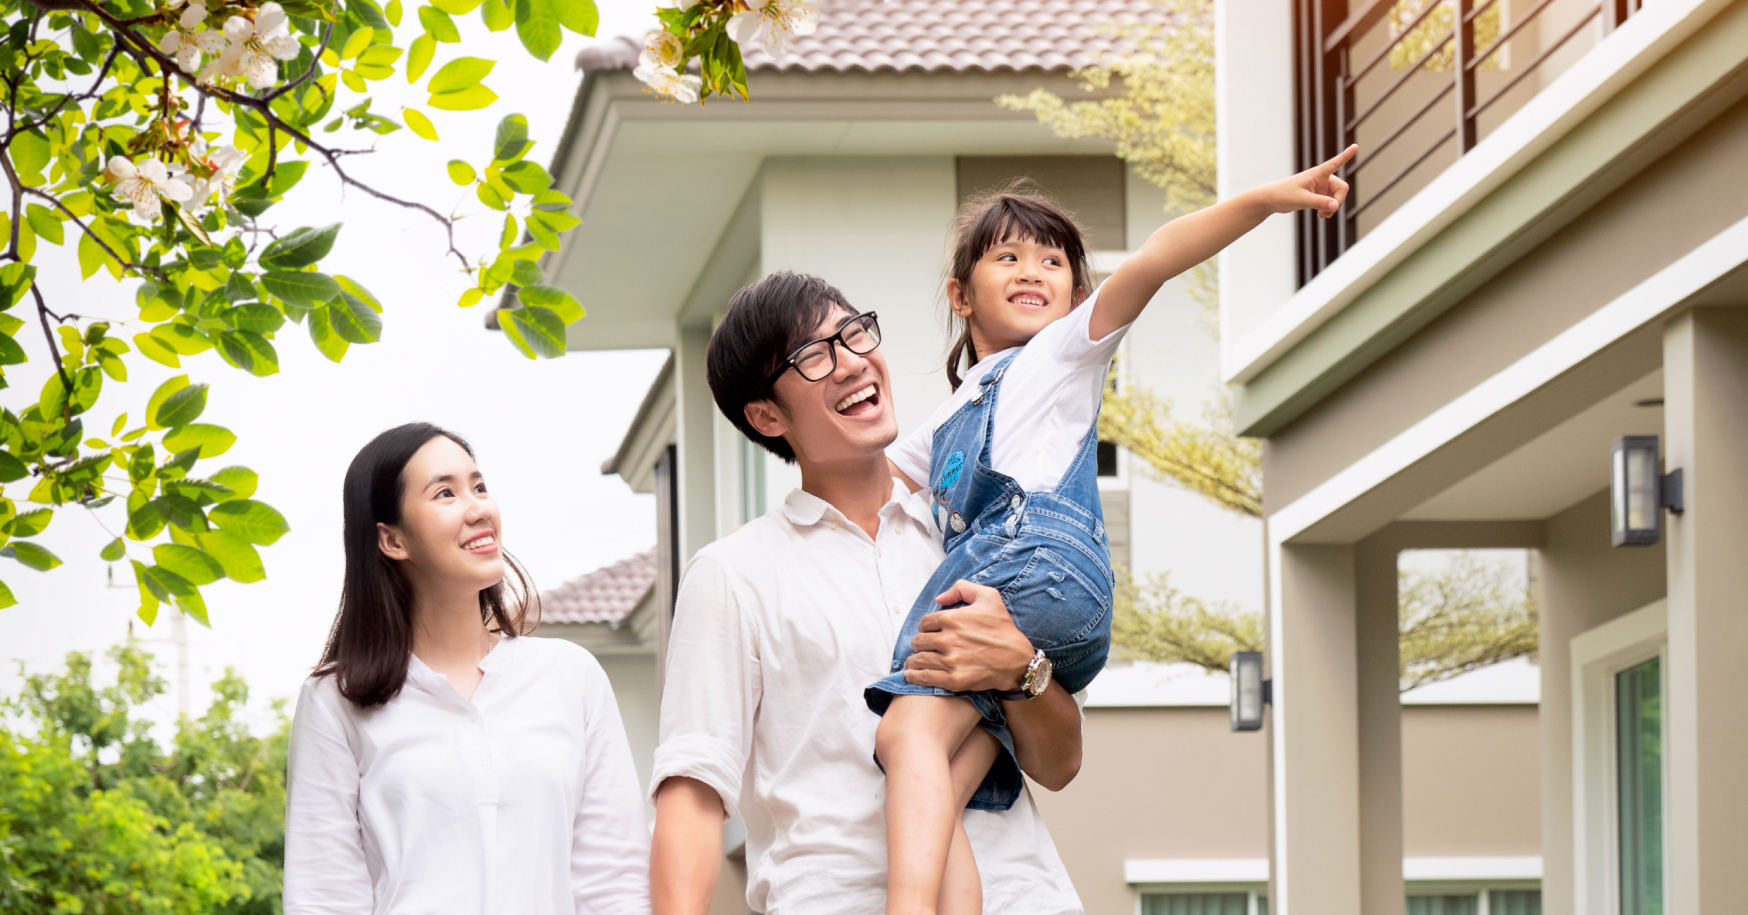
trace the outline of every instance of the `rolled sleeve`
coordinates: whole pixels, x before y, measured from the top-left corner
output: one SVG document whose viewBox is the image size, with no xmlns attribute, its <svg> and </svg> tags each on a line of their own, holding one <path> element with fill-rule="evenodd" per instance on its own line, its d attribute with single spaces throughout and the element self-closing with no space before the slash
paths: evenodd
<svg viewBox="0 0 1748 915">
<path fill-rule="evenodd" d="M 689 564 L 677 594 L 674 623 L 670 636 L 661 710 L 660 741 L 654 757 L 649 789 L 652 801 L 665 778 L 691 777 L 711 787 L 720 796 L 727 818 L 738 814 L 743 776 L 752 750 L 754 720 L 762 697 L 762 681 L 756 628 L 732 574 L 705 549 Z"/>
</svg>

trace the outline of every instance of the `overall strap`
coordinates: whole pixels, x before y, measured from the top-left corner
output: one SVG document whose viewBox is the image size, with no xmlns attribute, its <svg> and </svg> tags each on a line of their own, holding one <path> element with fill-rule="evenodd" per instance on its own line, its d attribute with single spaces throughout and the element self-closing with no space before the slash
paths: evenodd
<svg viewBox="0 0 1748 915">
<path fill-rule="evenodd" d="M 974 405 L 980 405 L 984 413 L 981 453 L 978 460 L 986 467 L 992 466 L 992 446 L 996 405 L 1000 383 L 1006 371 L 1019 354 L 1018 349 L 996 365 L 978 381 L 980 388 L 970 401 Z"/>
</svg>

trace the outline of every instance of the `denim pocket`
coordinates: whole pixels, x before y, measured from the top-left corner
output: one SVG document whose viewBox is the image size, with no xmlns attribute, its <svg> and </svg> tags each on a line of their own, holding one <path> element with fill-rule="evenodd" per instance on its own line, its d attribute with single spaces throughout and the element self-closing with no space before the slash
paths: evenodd
<svg viewBox="0 0 1748 915">
<path fill-rule="evenodd" d="M 1077 552 L 1066 553 L 1044 547 L 1037 547 L 1008 561 L 1013 575 L 1000 590 L 1017 627 L 1039 648 L 1049 649 L 1081 641 L 1100 627 L 1110 611 L 1110 590 L 1094 584 L 1104 577 L 1101 569 Z"/>
</svg>

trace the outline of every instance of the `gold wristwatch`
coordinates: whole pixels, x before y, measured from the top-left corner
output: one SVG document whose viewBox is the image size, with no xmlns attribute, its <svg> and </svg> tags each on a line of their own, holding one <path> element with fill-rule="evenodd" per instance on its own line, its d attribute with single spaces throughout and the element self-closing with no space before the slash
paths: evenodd
<svg viewBox="0 0 1748 915">
<path fill-rule="evenodd" d="M 1008 691 L 997 691 L 998 698 L 1008 701 L 1021 701 L 1035 698 L 1045 692 L 1053 673 L 1053 665 L 1042 649 L 1037 649 L 1025 672 L 1020 689 Z"/>
</svg>

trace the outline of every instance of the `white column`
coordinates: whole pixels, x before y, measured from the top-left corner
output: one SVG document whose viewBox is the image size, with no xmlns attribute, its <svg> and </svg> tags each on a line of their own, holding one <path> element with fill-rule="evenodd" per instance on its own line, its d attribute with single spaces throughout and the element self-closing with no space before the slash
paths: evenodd
<svg viewBox="0 0 1748 915">
<path fill-rule="evenodd" d="M 707 383 L 705 356 L 711 330 L 707 327 L 680 328 L 675 359 L 676 425 L 678 449 L 680 557 L 682 567 L 698 549 L 716 538 L 715 457 L 716 446 L 715 425 L 716 408 Z"/>
<path fill-rule="evenodd" d="M 1270 723 L 1272 796 L 1270 909 L 1273 915 L 1353 915 L 1362 911 L 1359 776 L 1358 666 L 1354 551 L 1352 547 L 1273 544 L 1269 644 L 1273 699 Z"/>
<path fill-rule="evenodd" d="M 1748 312 L 1736 309 L 1700 309 L 1680 316 L 1667 327 L 1664 340 L 1666 467 L 1685 471 L 1686 512 L 1667 519 L 1668 641 L 1665 707 L 1667 799 L 1664 810 L 1666 889 L 1670 913 L 1737 912 L 1748 902 L 1748 868 L 1741 863 L 1748 840 L 1748 681 L 1748 479 Z"/>
</svg>

